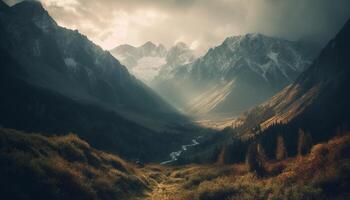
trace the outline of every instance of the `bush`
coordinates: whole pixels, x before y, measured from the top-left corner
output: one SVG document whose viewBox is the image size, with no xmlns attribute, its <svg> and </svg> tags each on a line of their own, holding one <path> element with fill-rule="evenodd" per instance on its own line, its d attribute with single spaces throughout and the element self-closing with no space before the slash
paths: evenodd
<svg viewBox="0 0 350 200">
<path fill-rule="evenodd" d="M 234 188 L 231 180 L 227 178 L 222 178 L 220 179 L 216 179 L 215 181 L 211 182 L 206 181 L 200 184 L 198 190 L 198 199 L 201 200 L 222 200 L 227 198 L 233 195 L 237 192 L 235 188 Z"/>
</svg>

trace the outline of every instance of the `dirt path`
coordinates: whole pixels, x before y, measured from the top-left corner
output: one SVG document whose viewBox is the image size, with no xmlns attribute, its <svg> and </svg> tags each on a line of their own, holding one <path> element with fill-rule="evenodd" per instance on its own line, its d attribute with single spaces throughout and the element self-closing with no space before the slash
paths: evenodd
<svg viewBox="0 0 350 200">
<path fill-rule="evenodd" d="M 167 172 L 161 172 L 161 176 L 160 180 L 155 180 L 156 184 L 154 186 L 152 191 L 147 194 L 145 199 L 148 200 L 179 200 L 177 195 L 180 187 L 184 180 L 183 178 L 174 178 Z"/>
</svg>

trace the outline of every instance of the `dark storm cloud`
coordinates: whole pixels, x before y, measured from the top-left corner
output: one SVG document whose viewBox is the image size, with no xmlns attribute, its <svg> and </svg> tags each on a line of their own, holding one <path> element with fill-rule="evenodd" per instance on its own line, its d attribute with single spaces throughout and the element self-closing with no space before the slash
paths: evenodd
<svg viewBox="0 0 350 200">
<path fill-rule="evenodd" d="M 123 43 L 129 43 L 135 45 L 139 45 L 149 40 L 169 46 L 178 41 L 183 41 L 202 51 L 211 46 L 220 44 L 226 37 L 251 32 L 258 32 L 273 36 L 296 40 L 302 38 L 325 42 L 335 34 L 350 16 L 350 0 L 214 0 L 97 0 L 41 0 L 52 16 L 62 25 L 70 28 L 77 29 L 105 48 L 110 48 Z M 13 3 L 15 0 L 6 0 Z"/>
</svg>

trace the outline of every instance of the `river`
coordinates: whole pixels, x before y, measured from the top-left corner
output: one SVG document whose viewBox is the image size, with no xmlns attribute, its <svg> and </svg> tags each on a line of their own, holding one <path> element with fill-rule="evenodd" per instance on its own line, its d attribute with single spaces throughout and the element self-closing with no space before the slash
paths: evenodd
<svg viewBox="0 0 350 200">
<path fill-rule="evenodd" d="M 196 137 L 198 138 L 192 139 L 192 143 L 190 144 L 182 145 L 180 150 L 178 151 L 172 152 L 169 154 L 171 159 L 166 161 L 160 163 L 163 165 L 169 164 L 178 160 L 178 159 L 181 155 L 183 152 L 187 151 L 189 147 L 192 147 L 200 144 L 198 140 L 203 137 L 201 136 Z"/>
</svg>

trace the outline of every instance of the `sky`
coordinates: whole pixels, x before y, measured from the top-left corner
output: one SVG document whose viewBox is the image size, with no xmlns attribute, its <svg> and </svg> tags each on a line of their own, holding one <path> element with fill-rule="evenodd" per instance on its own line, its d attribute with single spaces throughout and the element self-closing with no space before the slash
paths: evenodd
<svg viewBox="0 0 350 200">
<path fill-rule="evenodd" d="M 300 39 L 323 43 L 332 38 L 350 16 L 350 0 L 40 0 L 53 18 L 62 26 L 73 29 L 77 29 L 103 48 L 107 50 L 122 44 L 130 44 L 138 47 L 149 40 L 157 44 L 161 43 L 169 48 L 177 42 L 185 42 L 193 49 L 200 54 L 205 52 L 208 48 L 221 44 L 226 37 L 237 35 L 241 35 L 252 32 L 294 40 Z M 4 0 L 11 5 L 19 0 Z"/>
</svg>

